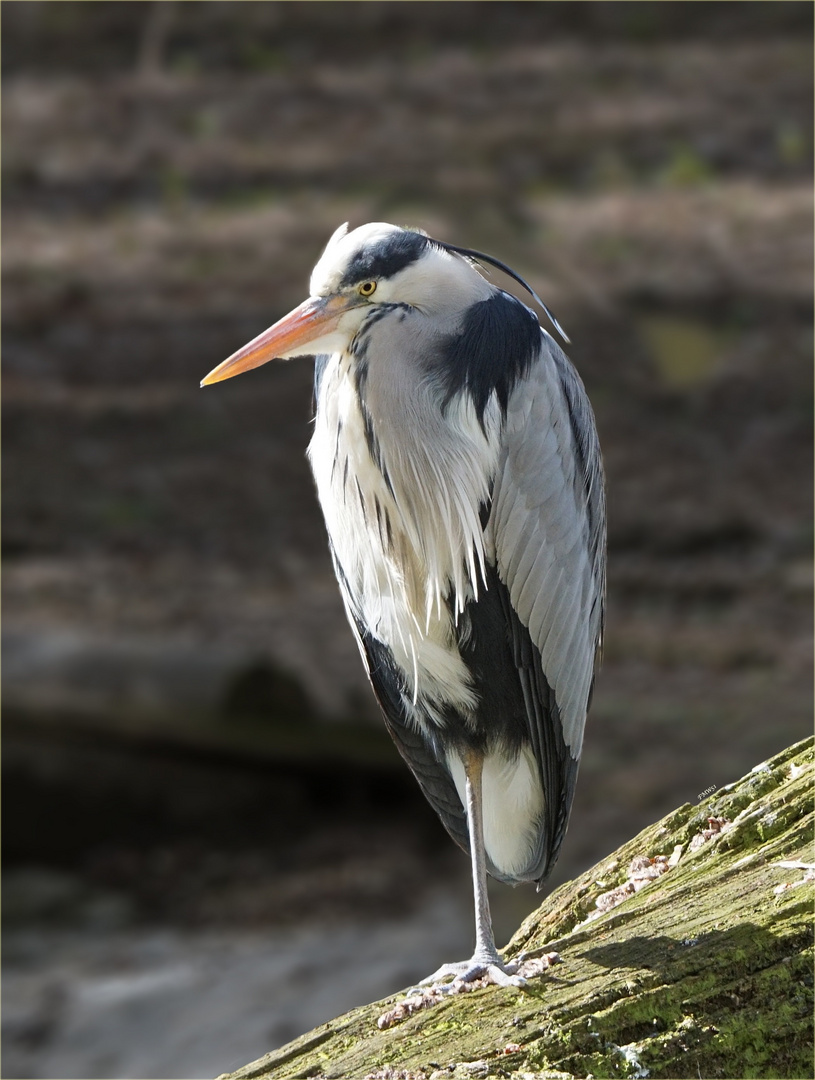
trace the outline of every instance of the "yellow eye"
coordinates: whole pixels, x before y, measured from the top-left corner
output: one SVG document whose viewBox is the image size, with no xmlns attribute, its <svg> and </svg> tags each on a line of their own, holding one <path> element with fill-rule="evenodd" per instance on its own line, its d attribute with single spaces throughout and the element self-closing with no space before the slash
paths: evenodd
<svg viewBox="0 0 815 1080">
<path fill-rule="evenodd" d="M 375 291 L 378 284 L 374 281 L 365 281 L 358 288 L 359 294 L 364 297 L 370 297 Z"/>
</svg>

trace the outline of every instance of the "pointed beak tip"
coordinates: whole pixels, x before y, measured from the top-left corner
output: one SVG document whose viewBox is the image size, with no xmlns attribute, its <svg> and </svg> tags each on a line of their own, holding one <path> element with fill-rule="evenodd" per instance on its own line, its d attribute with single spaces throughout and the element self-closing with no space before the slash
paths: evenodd
<svg viewBox="0 0 815 1080">
<path fill-rule="evenodd" d="M 338 301 L 330 302 L 318 297 L 308 299 L 211 371 L 199 384 L 203 387 L 229 379 L 234 376 L 262 365 L 273 359 L 281 359 L 298 354 L 293 350 L 300 349 L 299 355 L 307 355 L 304 346 L 336 328 L 340 316 L 349 308 L 357 305 L 339 297 Z"/>
<path fill-rule="evenodd" d="M 224 381 L 239 373 L 241 369 L 234 366 L 231 362 L 233 358 L 228 359 L 214 368 L 200 381 L 199 386 L 201 388 L 207 387 Z"/>
</svg>

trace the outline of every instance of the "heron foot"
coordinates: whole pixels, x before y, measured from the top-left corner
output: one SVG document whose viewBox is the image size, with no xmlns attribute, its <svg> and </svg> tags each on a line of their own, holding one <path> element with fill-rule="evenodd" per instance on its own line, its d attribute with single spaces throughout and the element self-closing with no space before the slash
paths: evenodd
<svg viewBox="0 0 815 1080">
<path fill-rule="evenodd" d="M 459 993 L 465 985 L 479 980 L 487 984 L 492 984 L 505 987 L 512 986 L 520 987 L 526 985 L 526 979 L 517 974 L 519 964 L 515 963 L 504 964 L 498 955 L 494 957 L 484 958 L 475 956 L 469 960 L 461 962 L 444 964 L 430 976 L 422 980 L 419 986 L 428 986 L 442 993 Z M 421 993 L 418 987 L 415 991 Z"/>
</svg>

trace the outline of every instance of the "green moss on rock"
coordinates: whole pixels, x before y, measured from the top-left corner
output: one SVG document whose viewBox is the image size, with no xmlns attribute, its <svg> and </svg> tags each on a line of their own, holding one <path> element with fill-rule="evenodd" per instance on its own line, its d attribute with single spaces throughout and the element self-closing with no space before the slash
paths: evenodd
<svg viewBox="0 0 815 1080">
<path fill-rule="evenodd" d="M 698 804 L 682 806 L 576 880 L 559 887 L 522 925 L 507 947 L 506 956 L 533 956 L 556 950 L 564 961 L 522 990 L 491 987 L 452 997 L 381 1031 L 376 1020 L 402 999 L 400 994 L 364 1007 L 321 1027 L 222 1080 L 386 1077 L 389 1071 L 416 1080 L 453 1080 L 462 1075 L 524 1078 L 630 1077 L 679 1078 L 808 1078 L 813 1076 L 813 884 L 803 868 L 780 863 L 814 864 L 812 782 L 815 777 L 815 754 L 811 739 L 786 750 Z M 630 879 L 632 859 L 673 855 L 674 866 L 601 915 L 596 901 Z"/>
</svg>

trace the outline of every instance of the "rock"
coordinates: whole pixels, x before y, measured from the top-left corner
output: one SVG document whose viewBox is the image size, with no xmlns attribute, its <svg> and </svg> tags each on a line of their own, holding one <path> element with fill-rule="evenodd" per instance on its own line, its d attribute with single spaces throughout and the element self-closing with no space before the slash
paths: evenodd
<svg viewBox="0 0 815 1080">
<path fill-rule="evenodd" d="M 556 950 L 563 962 L 519 990 L 487 987 L 466 994 L 441 996 L 438 1004 L 418 1010 L 405 1009 L 403 1019 L 380 1029 L 376 1019 L 397 1009 L 403 994 L 354 1010 L 220 1080 L 404 1076 L 418 1079 L 472 1076 L 539 1077 L 812 1077 L 813 831 L 812 781 L 815 772 L 812 738 L 791 747 L 698 804 L 682 806 L 577 879 L 560 887 L 522 924 L 505 951 L 508 957 L 538 957 Z M 598 916 L 597 899 L 649 866 L 664 868 L 644 885 Z M 704 831 L 712 834 L 694 850 L 690 840 Z"/>
</svg>

